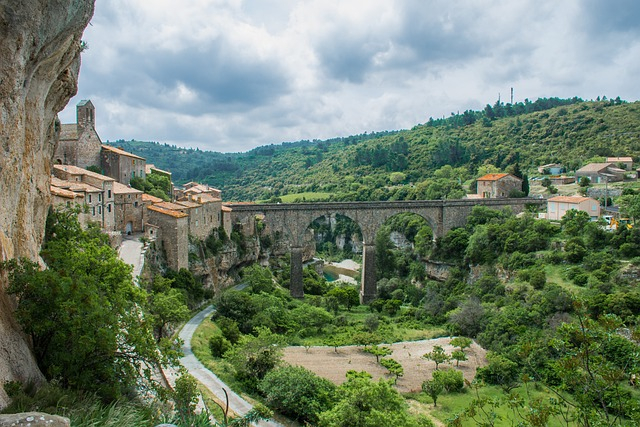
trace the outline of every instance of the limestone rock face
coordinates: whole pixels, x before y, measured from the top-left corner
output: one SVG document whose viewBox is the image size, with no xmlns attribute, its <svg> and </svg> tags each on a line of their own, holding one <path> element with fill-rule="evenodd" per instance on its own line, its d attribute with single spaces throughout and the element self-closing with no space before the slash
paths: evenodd
<svg viewBox="0 0 640 427">
<path fill-rule="evenodd" d="M 70 427 L 70 421 L 68 418 L 36 412 L 30 412 L 28 413 L 23 413 L 4 415 L 0 415 L 0 427 Z"/>
<path fill-rule="evenodd" d="M 54 123 L 57 114 L 77 91 L 77 78 L 80 64 L 81 36 L 93 13 L 94 0 L 32 0 L 28 1 L 0 0 L 0 261 L 20 256 L 37 259 L 44 231 L 44 226 L 49 200 L 50 163 L 55 144 L 56 127 Z M 8 380 L 29 381 L 40 381 L 42 377 L 33 360 L 25 340 L 12 316 L 12 301 L 6 294 L 6 277 L 0 275 L 0 384 Z M 0 386 L 0 408 L 6 404 L 7 398 Z"/>
</svg>

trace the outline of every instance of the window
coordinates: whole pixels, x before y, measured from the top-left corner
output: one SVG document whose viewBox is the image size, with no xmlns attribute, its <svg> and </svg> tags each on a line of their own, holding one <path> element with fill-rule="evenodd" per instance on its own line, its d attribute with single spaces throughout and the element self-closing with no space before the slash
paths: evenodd
<svg viewBox="0 0 640 427">
<path fill-rule="evenodd" d="M 550 205 L 549 203 L 549 211 L 553 213 L 556 212 L 556 205 L 555 203 L 551 203 Z"/>
<path fill-rule="evenodd" d="M 133 171 L 132 174 L 132 178 L 135 178 L 135 171 Z"/>
<path fill-rule="evenodd" d="M 96 210 L 95 206 L 93 207 L 92 208 L 92 216 L 95 216 L 96 214 Z"/>
<path fill-rule="evenodd" d="M 110 199 L 111 197 L 111 190 L 108 190 L 108 194 L 107 198 Z"/>
<path fill-rule="evenodd" d="M 597 205 L 596 204 L 592 204 L 591 210 L 594 211 L 598 210 L 597 209 Z"/>
<path fill-rule="evenodd" d="M 195 222 L 196 228 L 198 225 L 198 220 L 196 220 Z"/>
<path fill-rule="evenodd" d="M 134 203 L 134 207 L 138 207 L 138 203 L 136 200 Z"/>
<path fill-rule="evenodd" d="M 101 215 L 102 213 L 102 211 L 101 206 L 98 206 L 98 214 Z"/>
<path fill-rule="evenodd" d="M 101 198 L 102 194 L 100 192 L 98 195 L 98 201 L 101 202 L 102 200 L 102 196 Z"/>
<path fill-rule="evenodd" d="M 127 194 L 127 198 L 130 199 L 131 197 L 130 193 L 128 196 Z"/>
<path fill-rule="evenodd" d="M 110 214 L 111 212 L 111 204 L 107 204 L 107 210 Z"/>
<path fill-rule="evenodd" d="M 91 203 L 92 201 L 92 197 L 89 193 L 88 198 L 88 202 Z"/>
</svg>

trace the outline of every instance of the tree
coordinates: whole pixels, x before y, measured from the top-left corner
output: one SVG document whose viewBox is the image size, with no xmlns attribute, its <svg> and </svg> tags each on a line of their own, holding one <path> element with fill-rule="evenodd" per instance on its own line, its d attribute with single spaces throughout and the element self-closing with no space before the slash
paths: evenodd
<svg viewBox="0 0 640 427">
<path fill-rule="evenodd" d="M 573 237 L 581 235 L 586 225 L 590 222 L 590 218 L 588 213 L 583 211 L 579 211 L 574 209 L 569 209 L 562 218 L 561 223 L 562 230 L 569 236 Z"/>
<path fill-rule="evenodd" d="M 164 339 L 160 343 L 168 352 L 160 352 L 152 333 L 151 316 L 145 316 L 143 310 L 147 302 L 146 292 L 133 284 L 131 267 L 122 262 L 108 243 L 108 237 L 92 226 L 83 231 L 77 220 L 77 213 L 61 210 L 51 210 L 47 222 L 46 238 L 41 255 L 49 267 L 43 271 L 38 264 L 25 259 L 3 262 L 0 269 L 9 274 L 9 293 L 17 297 L 16 319 L 32 340 L 34 353 L 39 366 L 47 378 L 60 380 L 61 385 L 95 392 L 106 400 L 118 398 L 141 382 L 154 385 L 151 368 L 159 365 L 166 366 L 175 362 L 178 354 Z"/>
<path fill-rule="evenodd" d="M 451 359 L 455 360 L 456 362 L 456 367 L 458 367 L 460 361 L 466 361 L 467 357 L 466 353 L 462 350 L 454 350 L 451 354 Z"/>
<path fill-rule="evenodd" d="M 336 287 L 332 289 L 326 293 L 326 297 L 335 297 L 340 305 L 344 305 L 349 311 L 353 306 L 359 305 L 359 294 L 357 290 L 353 287 L 349 286 L 344 286 L 342 287 Z"/>
<path fill-rule="evenodd" d="M 252 264 L 252 265 L 243 269 L 243 279 L 251 288 L 251 293 L 258 294 L 262 292 L 271 293 L 274 289 L 274 278 L 270 270 L 270 269 L 263 267 L 258 264 Z"/>
<path fill-rule="evenodd" d="M 401 364 L 394 359 L 390 358 L 385 358 L 380 360 L 380 364 L 388 370 L 390 374 L 394 375 L 394 384 L 396 384 L 399 377 L 404 376 L 404 370 Z"/>
<path fill-rule="evenodd" d="M 393 350 L 389 347 L 383 346 L 373 345 L 371 346 L 365 347 L 363 350 L 364 352 L 369 353 L 375 356 L 376 358 L 376 363 L 380 363 L 380 357 L 384 357 L 392 354 Z"/>
<path fill-rule="evenodd" d="M 460 351 L 464 351 L 465 349 L 470 347 L 473 342 L 474 341 L 470 338 L 462 336 L 459 336 L 454 338 L 450 341 L 450 345 L 455 346 L 453 347 L 458 347 Z"/>
<path fill-rule="evenodd" d="M 583 188 L 585 188 L 590 186 L 591 182 L 590 178 L 586 176 L 582 176 L 579 181 L 579 186 Z"/>
<path fill-rule="evenodd" d="M 243 335 L 236 346 L 226 353 L 226 359 L 232 364 L 236 371 L 236 376 L 248 386 L 255 389 L 260 381 L 268 372 L 276 367 L 280 363 L 282 356 L 282 347 L 284 344 L 284 340 L 282 336 L 275 334 L 265 327 L 259 327 L 255 329 L 256 336 L 250 335 Z"/>
<path fill-rule="evenodd" d="M 450 357 L 446 353 L 443 347 L 438 345 L 435 345 L 432 351 L 423 355 L 423 358 L 434 361 L 436 365 L 436 370 L 440 369 L 439 368 L 439 364 L 444 363 L 450 360 Z"/>
<path fill-rule="evenodd" d="M 265 397 L 268 405 L 282 413 L 303 422 L 317 423 L 319 413 L 329 410 L 333 403 L 336 386 L 328 380 L 320 377 L 314 373 L 302 367 L 292 366 L 285 366 L 270 371 L 259 384 L 259 390 Z"/>
<path fill-rule="evenodd" d="M 153 322 L 156 338 L 158 341 L 165 337 L 165 328 L 170 324 L 175 324 L 187 320 L 190 315 L 190 311 L 186 304 L 184 294 L 177 289 L 170 289 L 165 292 L 159 292 L 151 296 L 149 311 L 153 318 Z"/>
<path fill-rule="evenodd" d="M 425 393 L 431 397 L 434 403 L 434 407 L 437 407 L 437 399 L 444 390 L 444 385 L 441 379 L 435 377 L 430 380 L 427 380 L 422 383 L 422 389 Z"/>
<path fill-rule="evenodd" d="M 323 308 L 313 306 L 306 304 L 302 304 L 291 311 L 291 315 L 302 328 L 314 328 L 319 330 L 333 321 L 333 316 Z"/>
<path fill-rule="evenodd" d="M 350 371 L 347 375 L 347 381 L 338 387 L 336 395 L 340 398 L 331 409 L 320 414 L 318 425 L 322 427 L 376 427 L 383 426 L 406 427 L 417 427 L 417 421 L 409 414 L 407 405 L 404 399 L 392 386 L 389 381 L 381 379 L 377 382 L 373 382 L 369 374 Z"/>
</svg>

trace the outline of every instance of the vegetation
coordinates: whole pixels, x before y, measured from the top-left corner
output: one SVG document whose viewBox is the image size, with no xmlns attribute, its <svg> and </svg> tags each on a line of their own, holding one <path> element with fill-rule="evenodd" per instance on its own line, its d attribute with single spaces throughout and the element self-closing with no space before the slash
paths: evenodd
<svg viewBox="0 0 640 427">
<path fill-rule="evenodd" d="M 138 141 L 114 141 L 118 146 L 142 156 L 159 167 L 172 170 L 176 182 L 198 181 L 207 183 L 221 189 L 226 200 L 252 200 L 293 201 L 316 200 L 329 196 L 331 200 L 398 200 L 456 198 L 465 192 L 464 183 L 473 184 L 472 179 L 486 171 L 485 165 L 491 165 L 498 171 L 514 172 L 517 163 L 527 175 L 536 166 L 552 163 L 562 163 L 568 171 L 574 171 L 596 156 L 612 156 L 639 152 L 640 123 L 637 118 L 640 104 L 625 102 L 619 99 L 588 101 L 578 99 L 543 98 L 511 105 L 497 102 L 480 111 L 468 111 L 443 119 L 432 119 L 409 130 L 360 135 L 323 141 L 304 141 L 259 147 L 246 153 L 224 154 Z M 302 193 L 320 194 L 308 197 Z"/>
<path fill-rule="evenodd" d="M 160 336 L 157 344 L 152 332 L 154 323 L 144 312 L 147 302 L 146 292 L 133 284 L 130 266 L 123 263 L 109 246 L 107 237 L 96 227 L 90 226 L 84 231 L 77 220 L 77 211 L 51 209 L 49 213 L 44 243 L 41 254 L 48 267 L 42 270 L 38 264 L 25 259 L 4 261 L 2 268 L 9 276 L 9 293 L 19 297 L 16 317 L 23 329 L 31 338 L 37 363 L 47 378 L 56 381 L 64 387 L 94 392 L 107 401 L 118 399 L 138 388 L 142 379 L 148 388 L 157 385 L 152 377 L 152 368 L 174 363 L 177 355 L 170 342 Z M 166 351 L 158 351 L 158 345 Z"/>
</svg>

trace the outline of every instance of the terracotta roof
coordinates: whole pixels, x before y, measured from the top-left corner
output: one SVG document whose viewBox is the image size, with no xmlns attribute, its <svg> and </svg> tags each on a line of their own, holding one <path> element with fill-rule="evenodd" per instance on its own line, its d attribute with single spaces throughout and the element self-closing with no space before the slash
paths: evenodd
<svg viewBox="0 0 640 427">
<path fill-rule="evenodd" d="M 174 203 L 168 202 L 164 202 L 164 201 L 159 203 L 153 204 L 156 206 L 164 209 L 175 210 L 180 210 L 185 209 L 185 207 Z"/>
<path fill-rule="evenodd" d="M 78 138 L 77 125 L 75 124 L 61 124 L 59 139 L 60 140 L 77 140 Z"/>
<path fill-rule="evenodd" d="M 171 216 L 175 218 L 181 218 L 188 217 L 188 215 L 179 211 L 164 209 L 155 205 L 151 205 L 147 207 L 147 209 L 153 211 L 170 216 Z"/>
<path fill-rule="evenodd" d="M 232 209 L 230 207 L 223 205 L 222 204 L 221 209 L 222 211 L 227 212 L 232 212 Z"/>
<path fill-rule="evenodd" d="M 163 202 L 163 199 L 151 195 L 143 192 L 142 199 L 144 202 L 159 203 Z"/>
<path fill-rule="evenodd" d="M 74 175 L 84 175 L 88 176 L 104 181 L 116 181 L 113 178 L 100 174 L 72 165 L 53 165 L 56 169 L 68 172 Z"/>
<path fill-rule="evenodd" d="M 113 186 L 113 190 L 114 194 L 139 194 L 144 193 L 141 191 L 136 189 L 118 182 L 114 182 Z"/>
<path fill-rule="evenodd" d="M 588 197 L 578 196 L 556 196 L 551 198 L 550 198 L 546 201 L 551 202 L 557 202 L 568 203 L 577 204 L 581 203 L 585 201 L 591 200 L 595 201 L 595 199 L 592 199 Z"/>
<path fill-rule="evenodd" d="M 82 195 L 74 192 L 70 190 L 64 189 L 51 184 L 50 188 L 51 194 L 54 195 L 61 197 L 72 199 L 78 198 L 82 198 Z"/>
<path fill-rule="evenodd" d="M 102 149 L 109 151 L 110 151 L 116 154 L 134 158 L 142 160 L 146 160 L 145 159 L 141 157 L 125 151 L 121 149 L 107 145 L 102 144 Z"/>
<path fill-rule="evenodd" d="M 484 176 L 477 179 L 479 181 L 496 181 L 501 179 L 509 175 L 510 174 L 504 173 L 491 173 L 484 175 Z"/>
<path fill-rule="evenodd" d="M 599 172 L 608 168 L 612 166 L 612 163 L 591 163 L 585 166 L 584 166 L 577 171 L 575 172 L 584 172 L 582 173 L 591 172 Z"/>
<path fill-rule="evenodd" d="M 199 203 L 188 201 L 177 201 L 176 204 L 181 205 L 188 208 L 196 208 L 201 206 L 203 206 Z"/>
<path fill-rule="evenodd" d="M 101 193 L 103 190 L 100 189 L 89 184 L 81 182 L 75 182 L 69 181 L 70 185 L 68 189 L 72 191 L 81 192 Z"/>
<path fill-rule="evenodd" d="M 202 193 L 200 194 L 191 196 L 191 200 L 201 204 L 214 202 L 221 201 L 221 199 L 210 194 L 206 193 Z"/>
<path fill-rule="evenodd" d="M 146 164 L 145 167 L 145 173 L 148 174 L 152 173 L 152 170 L 158 171 L 159 172 L 165 174 L 171 175 L 171 172 L 163 170 L 159 168 L 155 167 L 155 165 L 151 164 Z"/>
<path fill-rule="evenodd" d="M 607 157 L 606 160 L 608 162 L 633 162 L 633 161 L 632 157 Z"/>
</svg>

